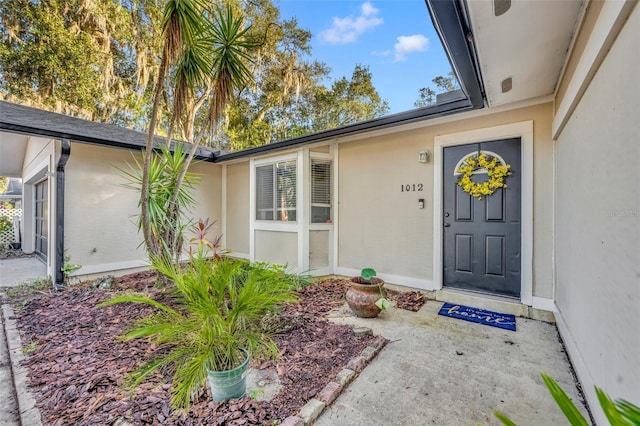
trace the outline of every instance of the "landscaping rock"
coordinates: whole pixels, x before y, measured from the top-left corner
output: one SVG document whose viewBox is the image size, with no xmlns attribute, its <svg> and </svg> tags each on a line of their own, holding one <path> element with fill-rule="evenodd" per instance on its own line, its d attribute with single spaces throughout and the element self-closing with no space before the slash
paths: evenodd
<svg viewBox="0 0 640 426">
<path fill-rule="evenodd" d="M 371 346 L 369 346 L 362 350 L 361 356 L 368 362 L 375 357 L 375 356 L 379 350 L 375 347 Z"/>
<path fill-rule="evenodd" d="M 353 358 L 347 363 L 347 368 L 352 370 L 356 372 L 359 372 L 363 370 L 366 365 L 366 360 L 362 356 L 358 356 Z"/>
<path fill-rule="evenodd" d="M 306 425 L 310 424 L 320 415 L 322 411 L 325 407 L 325 403 L 317 399 L 313 398 L 306 403 L 301 409 L 299 414 L 302 419 Z"/>
<path fill-rule="evenodd" d="M 330 405 L 338 396 L 342 390 L 343 386 L 336 382 L 331 382 L 326 385 L 318 395 L 318 399 L 325 403 L 326 405 Z"/>
<path fill-rule="evenodd" d="M 111 275 L 107 275 L 96 279 L 92 282 L 92 287 L 98 289 L 112 289 L 115 285 L 116 281 L 115 276 Z"/>
<path fill-rule="evenodd" d="M 246 391 L 249 396 L 258 401 L 270 401 L 281 391 L 283 387 L 276 371 L 271 369 L 261 369 L 249 368 L 246 379 Z"/>
<path fill-rule="evenodd" d="M 355 375 L 355 371 L 351 369 L 342 369 L 336 376 L 336 382 L 342 386 L 344 387 L 347 384 L 353 379 Z"/>
<path fill-rule="evenodd" d="M 304 426 L 304 421 L 302 418 L 295 416 L 290 416 L 285 419 L 280 425 L 281 426 Z"/>
<path fill-rule="evenodd" d="M 354 335 L 359 337 L 367 335 L 371 335 L 373 334 L 371 329 L 366 327 L 354 327 L 353 329 Z"/>
</svg>

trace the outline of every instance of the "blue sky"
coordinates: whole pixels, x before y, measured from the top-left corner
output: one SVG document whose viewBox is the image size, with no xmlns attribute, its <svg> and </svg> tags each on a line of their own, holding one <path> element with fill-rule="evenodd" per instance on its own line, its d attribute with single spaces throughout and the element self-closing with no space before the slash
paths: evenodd
<svg viewBox="0 0 640 426">
<path fill-rule="evenodd" d="M 389 102 L 392 113 L 413 109 L 420 87 L 433 86 L 431 81 L 435 76 L 447 74 L 451 69 L 439 39 L 432 25 L 424 0 L 372 0 L 368 1 L 332 0 L 280 0 L 281 17 L 287 19 L 296 16 L 300 27 L 312 31 L 312 55 L 314 59 L 326 63 L 332 70 L 332 78 L 350 77 L 356 64 L 368 65 L 373 75 L 373 82 L 381 96 Z"/>
</svg>

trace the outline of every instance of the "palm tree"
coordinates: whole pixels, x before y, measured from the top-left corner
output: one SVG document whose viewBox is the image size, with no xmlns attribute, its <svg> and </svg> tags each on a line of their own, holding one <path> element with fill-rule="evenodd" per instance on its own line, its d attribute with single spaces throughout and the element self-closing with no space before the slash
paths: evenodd
<svg viewBox="0 0 640 426">
<path fill-rule="evenodd" d="M 207 3 L 201 0 L 170 0 L 166 3 L 162 25 L 163 46 L 148 135 L 142 173 L 141 196 L 141 226 L 147 251 L 150 256 L 166 255 L 172 257 L 179 254 L 181 246 L 179 230 L 171 226 L 154 227 L 149 214 L 149 181 L 154 137 L 158 119 L 160 103 L 163 98 L 169 70 L 173 70 L 173 111 L 169 139 L 170 143 L 174 126 L 187 127 L 182 132 L 193 139 L 193 115 L 207 100 L 210 105 L 209 128 L 215 127 L 227 103 L 232 99 L 235 89 L 242 87 L 251 81 L 252 76 L 246 64 L 251 58 L 248 52 L 255 44 L 247 38 L 247 31 L 243 19 L 235 17 L 231 9 L 222 10 L 218 6 L 214 11 L 207 10 Z M 193 144 L 177 178 L 174 193 L 168 205 L 167 214 L 163 219 L 170 225 L 179 216 L 182 205 L 178 201 L 178 194 L 199 143 L 194 139 L 187 141 Z M 164 229 L 163 233 L 153 232 L 158 229 Z M 186 114 L 187 120 L 182 120 Z"/>
</svg>

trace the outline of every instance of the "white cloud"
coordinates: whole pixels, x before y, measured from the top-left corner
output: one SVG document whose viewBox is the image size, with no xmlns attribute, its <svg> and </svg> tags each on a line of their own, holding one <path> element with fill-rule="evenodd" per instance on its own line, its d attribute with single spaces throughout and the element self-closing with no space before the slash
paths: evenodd
<svg viewBox="0 0 640 426">
<path fill-rule="evenodd" d="M 397 37 L 398 42 L 394 46 L 395 51 L 395 55 L 394 62 L 406 61 L 406 57 L 409 53 L 418 52 L 422 52 L 427 50 L 429 45 L 429 39 L 423 35 L 419 34 L 414 35 L 406 36 L 401 36 Z"/>
<path fill-rule="evenodd" d="M 332 44 L 346 44 L 356 42 L 358 37 L 368 30 L 370 30 L 383 23 L 383 19 L 378 17 L 379 9 L 375 8 L 369 0 L 361 5 L 359 17 L 348 16 L 343 18 L 333 17 L 332 26 L 319 34 L 322 40 Z"/>
</svg>

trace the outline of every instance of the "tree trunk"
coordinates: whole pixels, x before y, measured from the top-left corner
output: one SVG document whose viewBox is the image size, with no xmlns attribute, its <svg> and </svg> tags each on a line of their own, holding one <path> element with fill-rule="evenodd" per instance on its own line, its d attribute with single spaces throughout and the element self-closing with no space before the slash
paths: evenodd
<svg viewBox="0 0 640 426">
<path fill-rule="evenodd" d="M 150 221 L 148 208 L 149 208 L 148 198 L 149 196 L 149 176 L 151 160 L 153 153 L 153 144 L 158 118 L 158 112 L 162 96 L 164 81 L 167 65 L 167 61 L 166 54 L 163 53 L 160 66 L 149 128 L 145 154 L 143 165 L 143 173 L 141 189 L 141 218 L 144 241 L 146 246 L 149 257 L 159 254 L 158 245 L 151 233 Z"/>
</svg>

